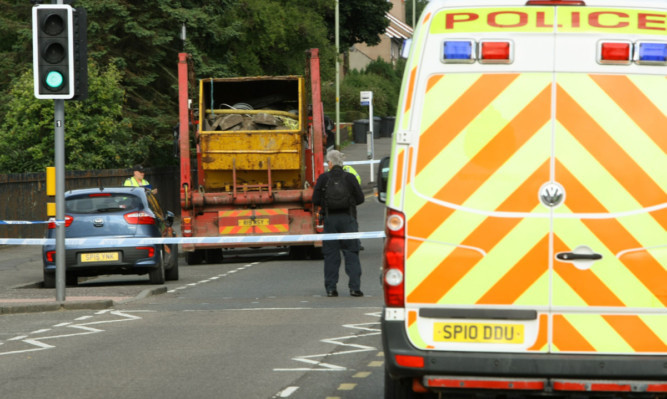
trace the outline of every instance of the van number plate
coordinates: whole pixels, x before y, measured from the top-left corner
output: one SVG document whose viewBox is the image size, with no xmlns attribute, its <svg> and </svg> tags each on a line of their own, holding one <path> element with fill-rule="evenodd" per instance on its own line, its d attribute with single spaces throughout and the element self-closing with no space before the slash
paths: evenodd
<svg viewBox="0 0 667 399">
<path fill-rule="evenodd" d="M 520 324 L 500 324 L 478 323 L 434 323 L 434 341 L 439 342 L 466 343 L 481 343 L 504 344 L 522 344 L 524 341 L 524 325 Z"/>
<path fill-rule="evenodd" d="M 82 263 L 91 262 L 111 262 L 119 260 L 119 252 L 105 252 L 103 253 L 87 253 L 81 254 L 81 259 L 80 257 Z"/>
</svg>

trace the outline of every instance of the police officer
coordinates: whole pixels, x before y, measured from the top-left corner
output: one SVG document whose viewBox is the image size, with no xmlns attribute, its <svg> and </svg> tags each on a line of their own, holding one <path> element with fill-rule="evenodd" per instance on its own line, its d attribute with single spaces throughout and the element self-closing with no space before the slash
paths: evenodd
<svg viewBox="0 0 667 399">
<path fill-rule="evenodd" d="M 152 190 L 152 193 L 155 194 L 157 193 L 157 189 L 153 189 L 151 184 L 144 178 L 145 174 L 145 171 L 142 165 L 135 165 L 133 168 L 133 175 L 125 180 L 123 185 L 125 186 L 140 187 L 144 187 Z"/>
<path fill-rule="evenodd" d="M 314 189 L 313 198 L 314 205 L 323 207 L 324 213 L 324 233 L 328 234 L 358 232 L 358 223 L 356 217 L 356 206 L 364 202 L 365 198 L 359 182 L 354 175 L 343 170 L 344 155 L 336 150 L 332 150 L 327 153 L 328 171 L 319 176 Z M 323 244 L 325 289 L 328 297 L 338 296 L 337 287 L 342 251 L 345 263 L 345 271 L 349 279 L 348 284 L 351 296 L 360 297 L 364 295 L 360 288 L 361 266 L 359 260 L 359 240 L 354 239 L 346 240 L 324 240 Z M 349 207 L 345 209 L 328 209 L 326 202 L 326 190 L 330 179 L 342 180 L 348 189 L 350 200 Z"/>
</svg>

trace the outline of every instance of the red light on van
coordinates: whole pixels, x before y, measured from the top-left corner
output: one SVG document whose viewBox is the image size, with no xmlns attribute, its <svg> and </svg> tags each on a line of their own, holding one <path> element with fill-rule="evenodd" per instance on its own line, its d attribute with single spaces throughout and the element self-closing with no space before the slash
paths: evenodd
<svg viewBox="0 0 667 399">
<path fill-rule="evenodd" d="M 424 368 L 425 363 L 424 358 L 420 356 L 404 355 L 395 355 L 396 362 L 399 366 L 413 368 Z"/>
<path fill-rule="evenodd" d="M 602 64 L 630 64 L 632 57 L 632 44 L 629 42 L 600 42 L 598 46 L 598 62 Z"/>
<path fill-rule="evenodd" d="M 386 239 L 384 249 L 382 279 L 385 301 L 385 305 L 389 307 L 403 307 L 405 303 L 404 275 L 405 273 L 405 217 L 403 213 L 389 209 L 387 214 L 385 231 Z"/>
<path fill-rule="evenodd" d="M 482 40 L 480 43 L 480 50 L 479 59 L 480 63 L 512 63 L 512 43 L 509 41 L 488 41 Z"/>
<path fill-rule="evenodd" d="M 555 6 L 585 6 L 585 2 L 581 0 L 529 0 L 525 5 L 535 5 L 542 6 L 546 5 Z"/>
</svg>

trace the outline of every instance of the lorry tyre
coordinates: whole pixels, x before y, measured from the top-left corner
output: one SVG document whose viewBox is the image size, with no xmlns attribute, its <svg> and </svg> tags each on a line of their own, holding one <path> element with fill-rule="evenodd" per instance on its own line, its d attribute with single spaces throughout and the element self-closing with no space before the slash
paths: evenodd
<svg viewBox="0 0 667 399">
<path fill-rule="evenodd" d="M 308 247 L 304 246 L 290 246 L 289 249 L 289 255 L 290 259 L 297 260 L 305 260 L 308 254 Z"/>
<path fill-rule="evenodd" d="M 194 250 L 196 251 L 187 252 L 186 255 L 186 263 L 189 265 L 198 265 L 202 263 L 203 261 L 203 251 L 199 250 Z"/>
<path fill-rule="evenodd" d="M 207 249 L 204 254 L 204 258 L 207 264 L 214 264 L 221 263 L 223 259 L 223 256 L 222 249 Z"/>
<path fill-rule="evenodd" d="M 323 256 L 322 247 L 309 246 L 308 248 L 309 254 L 309 258 L 312 260 L 322 260 Z"/>
</svg>

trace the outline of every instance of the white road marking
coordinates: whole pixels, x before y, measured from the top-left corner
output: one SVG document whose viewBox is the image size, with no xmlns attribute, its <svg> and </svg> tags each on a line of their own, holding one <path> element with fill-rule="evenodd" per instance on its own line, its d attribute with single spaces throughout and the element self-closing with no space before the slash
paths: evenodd
<svg viewBox="0 0 667 399">
<path fill-rule="evenodd" d="M 187 288 L 196 286 L 200 284 L 204 284 L 227 276 L 230 274 L 236 273 L 244 270 L 252 266 L 259 264 L 259 262 L 252 262 L 254 263 L 247 264 L 238 268 L 219 275 L 202 280 L 197 282 L 191 283 L 171 289 L 166 292 L 173 293 L 179 290 L 187 289 Z"/>
<path fill-rule="evenodd" d="M 129 313 L 146 312 L 152 312 L 147 310 L 123 311 L 118 311 L 110 310 L 107 312 L 98 312 L 97 316 L 106 313 L 122 318 L 110 320 L 93 321 L 86 323 L 73 324 L 71 323 L 61 323 L 53 327 L 64 327 L 79 330 L 80 332 L 69 333 L 40 337 L 35 337 L 29 338 L 29 335 L 18 336 L 10 339 L 7 341 L 21 341 L 26 344 L 33 346 L 28 349 L 0 352 L 0 356 L 5 355 L 16 354 L 39 351 L 56 347 L 43 341 L 49 340 L 79 336 L 94 334 L 106 331 L 92 326 L 97 325 L 136 320 L 142 319 L 140 317 Z M 35 335 L 50 331 L 53 329 L 37 330 L 31 333 Z M 94 316 L 84 316 L 74 319 L 78 321 L 87 320 Z"/>
<path fill-rule="evenodd" d="M 299 387 L 293 386 L 286 388 L 277 394 L 277 397 L 281 398 L 285 398 L 289 397 L 295 392 L 299 389 Z"/>
<path fill-rule="evenodd" d="M 346 367 L 324 362 L 323 360 L 329 357 L 376 350 L 377 348 L 370 346 L 345 342 L 346 341 L 362 337 L 379 335 L 381 332 L 380 328 L 370 326 L 378 326 L 381 322 L 373 322 L 369 323 L 345 324 L 343 327 L 365 331 L 369 333 L 354 335 L 350 335 L 320 340 L 321 342 L 352 349 L 333 352 L 329 352 L 292 358 L 295 361 L 312 365 L 315 367 L 293 368 L 274 368 L 273 371 L 346 371 Z M 380 318 L 380 313 L 376 312 L 365 315 Z"/>
</svg>

